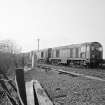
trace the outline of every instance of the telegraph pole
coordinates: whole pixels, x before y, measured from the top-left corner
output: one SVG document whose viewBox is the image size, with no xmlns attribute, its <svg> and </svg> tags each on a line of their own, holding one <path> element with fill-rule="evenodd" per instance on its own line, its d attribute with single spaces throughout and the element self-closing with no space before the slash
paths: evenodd
<svg viewBox="0 0 105 105">
<path fill-rule="evenodd" d="M 34 49 L 32 52 L 32 68 L 34 68 L 35 64 L 34 55 L 35 57 L 34 53 Z"/>
<path fill-rule="evenodd" d="M 37 55 L 35 54 L 38 54 L 34 52 L 34 48 L 33 50 L 32 57 L 32 68 L 34 68 L 37 64 Z M 41 39 L 37 38 L 38 46 L 37 50 L 38 50 L 37 52 L 39 52 L 39 42 L 40 40 Z"/>
</svg>

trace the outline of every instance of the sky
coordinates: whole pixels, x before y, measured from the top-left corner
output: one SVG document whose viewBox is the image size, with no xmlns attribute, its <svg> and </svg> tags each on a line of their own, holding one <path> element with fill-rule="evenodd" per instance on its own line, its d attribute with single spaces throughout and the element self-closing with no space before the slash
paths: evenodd
<svg viewBox="0 0 105 105">
<path fill-rule="evenodd" d="M 104 54 L 104 59 L 105 57 L 105 0 L 0 0 L 0 40 L 9 39 L 15 40 L 22 48 L 23 51 L 29 51 L 33 49 L 37 49 L 37 40 L 39 37 L 40 41 L 40 49 L 49 48 L 59 46 L 74 44 L 79 44 L 85 42 L 91 42 L 96 41 L 100 42 L 103 46 Z"/>
</svg>

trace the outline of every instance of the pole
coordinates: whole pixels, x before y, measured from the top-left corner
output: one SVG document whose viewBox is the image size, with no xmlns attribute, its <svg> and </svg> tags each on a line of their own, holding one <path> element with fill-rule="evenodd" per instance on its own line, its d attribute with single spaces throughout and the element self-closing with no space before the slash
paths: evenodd
<svg viewBox="0 0 105 105">
<path fill-rule="evenodd" d="M 33 64 L 35 63 L 34 58 L 35 54 L 34 56 L 34 50 L 32 53 L 32 67 L 33 69 L 35 65 Z"/>
<path fill-rule="evenodd" d="M 38 43 L 38 52 L 39 50 L 39 43 L 40 39 L 39 38 L 37 39 Z"/>
</svg>

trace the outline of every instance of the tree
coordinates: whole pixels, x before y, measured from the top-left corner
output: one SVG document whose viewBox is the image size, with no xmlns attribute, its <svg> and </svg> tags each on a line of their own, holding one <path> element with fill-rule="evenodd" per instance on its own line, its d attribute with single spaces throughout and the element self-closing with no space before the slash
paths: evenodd
<svg viewBox="0 0 105 105">
<path fill-rule="evenodd" d="M 4 41 L 0 41 L 0 51 L 8 53 L 16 54 L 21 52 L 21 47 L 16 44 L 15 41 L 9 40 L 2 40 Z"/>
<path fill-rule="evenodd" d="M 21 51 L 21 47 L 18 46 L 14 41 L 10 40 L 2 40 L 4 41 L 0 41 L 0 70 L 4 72 L 5 73 L 9 73 L 9 74 L 14 72 L 14 70 L 18 64 L 17 65 L 18 61 L 17 62 L 18 58 L 17 60 L 19 54 Z"/>
</svg>

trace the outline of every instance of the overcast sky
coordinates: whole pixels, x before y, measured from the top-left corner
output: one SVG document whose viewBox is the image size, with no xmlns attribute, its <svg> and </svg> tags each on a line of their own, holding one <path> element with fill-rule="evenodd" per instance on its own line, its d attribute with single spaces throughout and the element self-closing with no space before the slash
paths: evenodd
<svg viewBox="0 0 105 105">
<path fill-rule="evenodd" d="M 9 39 L 15 40 L 18 44 L 22 46 L 23 50 L 24 51 L 28 51 L 34 49 L 32 48 L 37 49 L 37 38 L 40 38 L 40 49 L 51 47 L 66 45 L 68 45 L 78 43 L 96 41 L 100 42 L 104 47 L 104 58 L 105 56 L 105 0 L 0 0 L 0 40 Z"/>
</svg>

